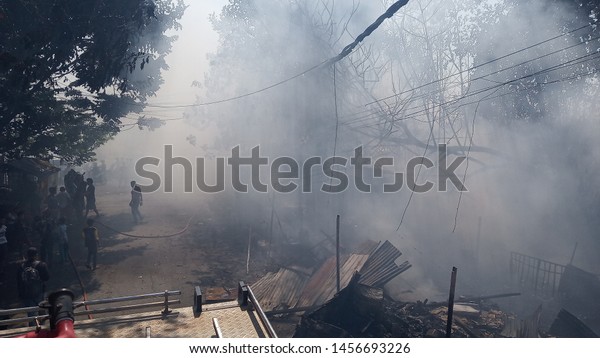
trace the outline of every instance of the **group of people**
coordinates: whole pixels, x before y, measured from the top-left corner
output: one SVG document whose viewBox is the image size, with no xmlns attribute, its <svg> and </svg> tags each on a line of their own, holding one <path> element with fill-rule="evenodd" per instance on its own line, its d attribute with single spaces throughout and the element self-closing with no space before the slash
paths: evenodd
<svg viewBox="0 0 600 358">
<path fill-rule="evenodd" d="M 0 286 L 5 292 L 8 287 L 1 287 L 8 284 L 6 270 L 8 262 L 9 253 L 15 253 L 25 258 L 18 266 L 16 278 L 16 288 L 22 304 L 26 307 L 36 306 L 44 299 L 45 289 L 45 283 L 50 279 L 51 269 L 60 262 L 65 263 L 71 262 L 71 257 L 69 251 L 69 236 L 74 232 L 68 228 L 66 218 L 62 215 L 58 220 L 54 220 L 52 208 L 47 208 L 42 216 L 36 216 L 31 224 L 26 222 L 24 212 L 20 211 L 15 215 L 12 211 L 5 216 L 0 216 Z M 87 261 L 87 267 L 92 270 L 96 269 L 96 259 L 99 241 L 98 230 L 94 227 L 94 219 L 87 219 L 87 226 L 80 231 L 88 250 Z M 29 316 L 34 316 L 37 312 L 30 312 Z"/>
<path fill-rule="evenodd" d="M 50 188 L 50 194 L 47 200 L 48 210 L 59 210 L 74 211 L 75 218 L 79 219 L 88 215 L 90 211 L 94 211 L 97 217 L 100 215 L 96 207 L 96 199 L 94 181 L 91 177 L 84 180 L 84 175 L 78 173 L 71 169 L 65 176 L 64 180 L 65 186 L 60 188 L 60 194 L 56 194 L 56 188 Z M 85 208 L 85 214 L 82 213 Z"/>
<path fill-rule="evenodd" d="M 17 289 L 23 306 L 35 306 L 44 299 L 45 283 L 49 280 L 54 266 L 71 263 L 69 248 L 70 236 L 78 235 L 75 226 L 67 224 L 85 222 L 80 232 L 87 251 L 86 267 L 90 270 L 96 270 L 98 248 L 100 244 L 100 236 L 94 220 L 87 217 L 91 210 L 100 216 L 96 206 L 95 187 L 91 178 L 83 181 L 83 176 L 73 171 L 65 176 L 65 184 L 57 192 L 56 187 L 49 188 L 45 209 L 31 221 L 27 221 L 23 211 L 11 211 L 5 216 L 0 216 L 0 285 L 4 285 L 5 271 L 9 252 L 19 253 L 24 259 L 18 268 L 17 279 Z M 143 201 L 141 187 L 131 180 L 131 198 L 129 203 L 134 223 L 139 223 L 143 219 L 140 211 Z M 83 196 L 85 205 L 80 204 Z"/>
<path fill-rule="evenodd" d="M 40 250 L 40 258 L 50 266 L 54 264 L 56 251 L 58 253 L 58 258 L 63 264 L 69 262 L 68 247 L 68 236 L 67 221 L 76 222 L 87 217 L 90 211 L 94 211 L 98 217 L 100 215 L 96 207 L 95 187 L 92 178 L 88 178 L 84 181 L 82 176 L 78 176 L 79 180 L 70 180 L 69 175 L 71 172 L 65 177 L 65 186 L 60 187 L 58 194 L 55 187 L 50 187 L 48 196 L 46 199 L 46 210 L 43 211 L 41 216 L 37 216 L 33 218 L 32 228 L 31 233 L 38 239 Z M 21 238 L 21 253 L 27 247 L 31 246 L 31 240 L 28 239 L 26 233 L 22 233 Z M 85 205 L 79 203 L 79 193 L 81 193 Z M 67 189 L 67 186 L 72 187 L 73 197 Z M 85 206 L 85 213 L 83 213 L 83 206 Z"/>
</svg>

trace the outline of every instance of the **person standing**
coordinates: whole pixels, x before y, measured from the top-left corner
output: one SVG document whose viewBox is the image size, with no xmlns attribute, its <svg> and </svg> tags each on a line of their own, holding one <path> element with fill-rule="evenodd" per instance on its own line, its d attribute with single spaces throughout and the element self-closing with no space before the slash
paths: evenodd
<svg viewBox="0 0 600 358">
<path fill-rule="evenodd" d="M 98 231 L 96 227 L 94 227 L 94 220 L 90 218 L 91 219 L 87 219 L 87 226 L 82 231 L 82 235 L 85 241 L 85 245 L 88 249 L 87 262 L 86 266 L 88 269 L 95 270 L 97 265 L 97 254 L 99 243 L 99 238 Z"/>
<path fill-rule="evenodd" d="M 136 224 L 142 220 L 143 218 L 138 208 L 143 205 L 143 199 L 141 189 L 134 180 L 130 182 L 132 188 L 131 193 L 131 199 L 129 205 L 131 208 L 133 219 Z"/>
<path fill-rule="evenodd" d="M 44 262 L 37 260 L 37 249 L 34 247 L 30 247 L 27 251 L 27 258 L 25 262 L 23 262 L 18 271 L 17 281 L 19 297 L 21 300 L 24 307 L 38 306 L 40 302 L 44 300 L 45 286 L 45 282 L 49 280 L 50 276 L 47 266 Z M 35 312 L 28 312 L 28 317 L 33 317 L 38 314 Z M 35 326 L 35 322 L 30 322 L 28 326 Z"/>
<path fill-rule="evenodd" d="M 96 207 L 95 188 L 93 184 L 93 179 L 88 177 L 86 181 L 87 185 L 87 189 L 85 191 L 86 205 L 86 209 L 85 216 L 86 218 L 90 210 L 92 210 L 96 213 L 96 217 L 98 217 L 99 213 Z"/>
</svg>

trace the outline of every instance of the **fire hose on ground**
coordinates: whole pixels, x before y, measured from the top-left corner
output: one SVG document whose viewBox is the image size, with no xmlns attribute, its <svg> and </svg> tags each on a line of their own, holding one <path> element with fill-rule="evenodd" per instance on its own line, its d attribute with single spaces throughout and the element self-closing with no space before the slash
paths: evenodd
<svg viewBox="0 0 600 358">
<path fill-rule="evenodd" d="M 49 310 L 50 329 L 37 329 L 15 338 L 75 338 L 74 327 L 74 317 L 73 304 L 74 296 L 73 292 L 67 289 L 62 289 L 49 294 L 47 301 L 40 303 L 40 308 L 45 308 Z M 137 235 L 125 233 L 115 229 L 101 222 L 97 221 L 101 225 L 106 228 L 121 235 L 137 238 L 166 238 L 178 236 L 186 232 L 194 216 L 191 216 L 182 230 L 168 235 Z M 67 254 L 82 290 L 82 294 L 85 303 L 88 301 L 87 294 L 83 281 L 76 267 L 69 250 L 67 250 Z M 89 319 L 93 318 L 91 314 L 87 314 Z M 85 304 L 85 311 L 90 309 Z"/>
<path fill-rule="evenodd" d="M 188 230 L 190 224 L 194 216 L 192 215 L 188 220 L 185 227 L 181 230 L 177 232 L 171 234 L 165 235 L 153 235 L 151 236 L 137 235 L 125 233 L 115 229 L 99 221 L 96 222 L 108 229 L 121 235 L 137 238 L 165 238 L 174 237 L 180 235 L 184 233 Z M 76 275 L 81 288 L 84 301 L 88 301 L 87 293 L 84 285 L 80 275 L 71 256 L 70 251 L 67 251 L 69 260 Z M 86 305 L 84 307 L 87 312 L 90 308 Z M 93 317 L 90 313 L 87 318 L 92 319 Z"/>
<path fill-rule="evenodd" d="M 190 224 L 195 215 L 192 215 L 188 220 L 186 226 L 181 230 L 177 232 L 171 234 L 161 235 L 139 235 L 131 234 L 120 231 L 105 224 L 99 221 L 95 221 L 105 228 L 110 229 L 109 230 L 124 236 L 135 238 L 167 238 L 174 237 L 180 235 L 184 233 L 188 230 Z"/>
</svg>

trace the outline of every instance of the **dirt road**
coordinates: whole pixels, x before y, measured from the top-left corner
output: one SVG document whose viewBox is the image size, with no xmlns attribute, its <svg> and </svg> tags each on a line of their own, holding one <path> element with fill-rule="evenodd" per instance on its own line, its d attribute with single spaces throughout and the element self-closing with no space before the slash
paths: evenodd
<svg viewBox="0 0 600 358">
<path fill-rule="evenodd" d="M 206 202 L 199 194 L 188 194 L 184 197 L 165 194 L 145 194 L 141 211 L 144 218 L 142 223 L 134 225 L 128 204 L 130 196 L 128 188 L 117 189 L 103 186 L 97 186 L 97 205 L 101 215 L 97 220 L 101 239 L 97 268 L 94 272 L 85 267 L 86 251 L 80 235 L 81 224 L 72 224 L 70 240 L 71 253 L 89 300 L 94 299 L 160 292 L 167 290 L 182 290 L 181 305 L 190 306 L 193 302 L 193 289 L 196 284 L 204 289 L 211 287 L 221 287 L 235 289 L 238 281 L 253 282 L 265 273 L 266 263 L 258 256 L 254 257 L 246 274 L 247 244 L 247 235 L 231 235 L 232 231 L 217 227 Z M 64 287 L 71 288 L 81 300 L 82 290 L 71 264 L 53 264 L 47 291 Z M 13 282 L 6 282 L 3 288 L 3 306 L 19 307 Z M 156 237 L 180 232 L 185 229 L 182 234 L 164 238 Z"/>
</svg>

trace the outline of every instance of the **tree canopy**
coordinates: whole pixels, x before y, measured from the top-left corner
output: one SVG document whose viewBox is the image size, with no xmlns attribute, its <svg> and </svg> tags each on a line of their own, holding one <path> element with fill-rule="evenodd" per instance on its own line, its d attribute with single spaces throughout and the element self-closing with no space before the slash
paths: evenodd
<svg viewBox="0 0 600 358">
<path fill-rule="evenodd" d="M 0 156 L 15 158 L 23 156 L 59 157 L 71 162 L 80 163 L 90 160 L 94 155 L 93 150 L 119 132 L 124 115 L 142 112 L 148 97 L 155 94 L 162 82 L 161 71 L 168 68 L 165 60 L 175 36 L 168 35 L 167 31 L 180 29 L 179 21 L 185 9 L 182 0 L 109 0 L 103 1 L 81 0 L 37 1 L 15 0 L 0 0 L 0 108 Z"/>
</svg>

